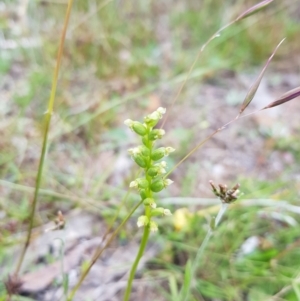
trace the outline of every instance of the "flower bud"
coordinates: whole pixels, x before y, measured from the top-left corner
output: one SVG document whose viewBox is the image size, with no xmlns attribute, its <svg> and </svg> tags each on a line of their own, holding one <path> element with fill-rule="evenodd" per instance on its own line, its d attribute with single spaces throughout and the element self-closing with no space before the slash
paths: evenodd
<svg viewBox="0 0 300 301">
<path fill-rule="evenodd" d="M 132 128 L 133 124 L 134 121 L 130 119 L 126 119 L 124 122 L 124 124 L 130 128 Z"/>
<path fill-rule="evenodd" d="M 143 178 L 139 178 L 135 180 L 138 182 L 138 188 L 143 189 L 144 189 L 148 188 L 149 184 L 147 180 L 148 179 Z"/>
<path fill-rule="evenodd" d="M 160 118 L 159 119 L 159 115 L 156 111 L 150 114 L 145 117 L 144 118 L 145 123 L 150 127 L 154 127 L 158 122 Z"/>
<path fill-rule="evenodd" d="M 159 167 L 151 167 L 147 172 L 147 174 L 151 177 L 156 177 L 158 174 Z"/>
<path fill-rule="evenodd" d="M 141 153 L 141 151 L 139 147 L 134 147 L 136 148 L 132 148 L 128 149 L 128 153 L 132 156 L 136 155 Z"/>
<path fill-rule="evenodd" d="M 158 227 L 156 223 L 154 221 L 150 221 L 150 231 L 153 232 L 157 232 L 158 231 Z"/>
<path fill-rule="evenodd" d="M 174 182 L 170 179 L 164 179 L 163 181 L 164 183 L 164 187 L 166 187 L 172 184 Z"/>
<path fill-rule="evenodd" d="M 175 151 L 175 149 L 171 147 L 166 147 L 165 150 L 165 156 L 168 156 L 170 153 Z"/>
<path fill-rule="evenodd" d="M 147 226 L 149 223 L 149 218 L 147 216 L 143 215 L 139 217 L 137 222 L 137 226 L 140 227 Z"/>
<path fill-rule="evenodd" d="M 152 160 L 157 161 L 161 159 L 165 156 L 165 148 L 163 147 L 161 147 L 157 149 L 152 152 L 151 157 Z"/>
<path fill-rule="evenodd" d="M 146 146 L 142 146 L 142 145 L 138 147 L 140 151 L 140 152 L 144 157 L 148 157 L 150 155 L 150 151 Z"/>
<path fill-rule="evenodd" d="M 158 167 L 158 175 L 161 175 L 166 173 L 166 170 L 164 168 L 160 167 Z"/>
<path fill-rule="evenodd" d="M 140 195 L 142 199 L 143 200 L 147 198 L 146 190 L 145 189 L 141 189 L 140 191 Z"/>
<path fill-rule="evenodd" d="M 132 188 L 138 188 L 138 183 L 135 179 L 135 181 L 130 182 L 129 187 Z"/>
<path fill-rule="evenodd" d="M 154 192 L 159 192 L 165 188 L 164 180 L 160 179 L 156 179 L 158 180 L 153 181 L 150 186 L 150 189 Z"/>
<path fill-rule="evenodd" d="M 160 168 L 164 168 L 168 166 L 167 165 L 166 161 L 162 161 L 160 162 L 155 164 L 154 166 L 156 166 Z"/>
<path fill-rule="evenodd" d="M 149 139 L 152 141 L 159 139 L 161 139 L 164 134 L 165 136 L 165 131 L 162 129 L 156 129 L 152 130 L 149 134 Z"/>
<path fill-rule="evenodd" d="M 137 178 L 136 180 L 131 182 L 129 186 L 131 188 L 145 189 L 148 188 L 149 184 L 147 180 L 144 178 Z"/>
<path fill-rule="evenodd" d="M 144 120 L 147 125 L 151 127 L 154 127 L 162 117 L 163 113 L 164 115 L 166 111 L 166 109 L 161 107 L 157 109 L 157 110 L 150 114 L 145 117 Z"/>
<path fill-rule="evenodd" d="M 161 117 L 162 119 L 162 114 L 163 116 L 166 112 L 166 108 L 160 107 L 157 109 L 157 112 L 161 115 L 160 119 Z"/>
<path fill-rule="evenodd" d="M 135 121 L 134 123 L 133 121 L 132 130 L 138 134 L 138 135 L 143 136 L 147 133 L 147 129 L 146 128 L 142 123 Z"/>
<path fill-rule="evenodd" d="M 155 209 L 157 206 L 158 205 L 154 202 L 150 204 L 150 207 L 153 209 Z"/>
<path fill-rule="evenodd" d="M 171 216 L 172 214 L 170 210 L 168 209 L 164 209 L 163 215 L 166 216 Z"/>
<path fill-rule="evenodd" d="M 142 142 L 147 148 L 148 144 L 148 139 L 147 135 L 145 136 L 143 136 L 142 141 Z"/>
<path fill-rule="evenodd" d="M 143 203 L 144 203 L 145 206 L 150 206 L 152 208 L 156 208 L 156 204 L 154 200 L 155 199 L 150 198 L 146 198 Z"/>
<path fill-rule="evenodd" d="M 124 121 L 124 124 L 128 126 L 131 130 L 135 132 L 139 135 L 144 136 L 147 132 L 147 130 L 145 126 L 141 123 L 137 121 L 134 121 L 130 119 L 128 119 Z"/>
<path fill-rule="evenodd" d="M 143 168 L 146 168 L 147 166 L 147 162 L 145 158 L 139 154 L 135 155 L 132 157 L 136 164 Z"/>
<path fill-rule="evenodd" d="M 161 208 L 163 207 L 159 207 L 154 209 L 151 211 L 151 216 L 171 216 L 172 214 L 170 210 L 169 209 Z"/>
<path fill-rule="evenodd" d="M 164 215 L 164 211 L 165 209 L 161 207 L 160 207 L 153 209 L 151 212 L 151 216 L 162 216 Z"/>
</svg>

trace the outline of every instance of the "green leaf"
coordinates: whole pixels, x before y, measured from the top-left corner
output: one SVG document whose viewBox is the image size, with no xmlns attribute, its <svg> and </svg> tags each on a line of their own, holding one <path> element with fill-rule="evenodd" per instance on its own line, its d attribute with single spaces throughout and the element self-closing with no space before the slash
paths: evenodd
<svg viewBox="0 0 300 301">
<path fill-rule="evenodd" d="M 178 286 L 176 281 L 176 277 L 175 279 L 174 275 L 170 275 L 168 281 L 169 279 L 169 287 L 172 298 L 172 300 L 176 300 L 178 297 Z"/>
<path fill-rule="evenodd" d="M 192 264 L 190 259 L 189 259 L 186 264 L 185 269 L 184 280 L 183 285 L 181 291 L 180 300 L 188 300 L 191 283 L 192 279 L 191 280 L 192 270 Z M 184 299 L 183 297 L 184 295 Z"/>
</svg>

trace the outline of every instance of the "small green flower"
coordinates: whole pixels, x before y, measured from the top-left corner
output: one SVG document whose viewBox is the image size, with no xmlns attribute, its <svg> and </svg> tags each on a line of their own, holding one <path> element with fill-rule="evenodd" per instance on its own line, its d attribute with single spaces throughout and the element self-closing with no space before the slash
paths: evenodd
<svg viewBox="0 0 300 301">
<path fill-rule="evenodd" d="M 162 168 L 166 168 L 167 166 L 167 165 L 166 161 L 162 161 L 160 162 L 155 164 L 155 166 L 158 166 Z"/>
<path fill-rule="evenodd" d="M 128 153 L 132 156 L 133 156 L 137 155 L 141 153 L 140 147 L 134 147 L 136 148 L 132 148 L 128 149 Z"/>
<path fill-rule="evenodd" d="M 147 193 L 145 189 L 141 189 L 140 191 L 140 195 L 142 199 L 143 200 L 147 198 Z"/>
<path fill-rule="evenodd" d="M 147 180 L 143 178 L 139 178 L 135 180 L 130 183 L 129 187 L 132 188 L 144 189 L 148 188 L 149 184 Z"/>
<path fill-rule="evenodd" d="M 137 154 L 132 156 L 133 160 L 137 163 L 136 164 L 143 168 L 146 168 L 147 166 L 147 161 L 141 154 Z"/>
<path fill-rule="evenodd" d="M 157 206 L 158 205 L 154 202 L 150 204 L 150 207 L 153 209 L 155 209 Z"/>
<path fill-rule="evenodd" d="M 140 152 L 143 156 L 148 157 L 150 154 L 150 150 L 145 146 L 142 145 L 138 147 L 140 151 Z"/>
<path fill-rule="evenodd" d="M 161 147 L 153 151 L 151 155 L 151 159 L 154 161 L 157 161 L 161 159 L 165 156 L 165 151 L 167 150 L 163 147 Z"/>
<path fill-rule="evenodd" d="M 134 181 L 131 181 L 129 185 L 130 188 L 137 188 L 138 187 L 138 183 L 135 179 Z"/>
<path fill-rule="evenodd" d="M 173 183 L 173 181 L 169 179 L 158 179 L 154 181 L 153 181 L 150 186 L 150 189 L 154 192 L 158 192 L 162 190 Z"/>
<path fill-rule="evenodd" d="M 158 167 L 154 167 L 150 168 L 147 172 L 147 176 L 148 175 L 153 178 L 157 176 L 158 174 Z"/>
<path fill-rule="evenodd" d="M 137 222 L 137 226 L 140 227 L 147 226 L 149 223 L 149 218 L 147 216 L 143 215 L 139 217 Z M 151 228 L 151 225 L 150 226 Z"/>
<path fill-rule="evenodd" d="M 155 165 L 148 169 L 147 174 L 153 178 L 159 175 L 165 174 L 166 172 L 165 168 L 161 167 L 163 166 L 159 164 L 155 164 Z"/>
<path fill-rule="evenodd" d="M 128 153 L 133 157 L 139 155 L 143 155 L 144 157 L 148 157 L 150 154 L 150 150 L 145 146 L 142 145 L 134 148 L 132 148 L 128 149 Z"/>
<path fill-rule="evenodd" d="M 154 127 L 162 117 L 163 113 L 164 115 L 166 111 L 166 109 L 161 107 L 157 109 L 157 110 L 150 114 L 145 117 L 144 120 L 147 125 L 151 127 Z"/>
<path fill-rule="evenodd" d="M 152 198 L 146 198 L 143 203 L 144 203 L 145 206 L 150 206 L 152 208 L 156 208 L 156 204 L 154 199 Z"/>
<path fill-rule="evenodd" d="M 126 119 L 124 122 L 124 124 L 130 128 L 132 128 L 133 124 L 134 121 L 130 119 Z"/>
<path fill-rule="evenodd" d="M 132 126 L 133 131 L 135 131 L 138 135 L 142 136 L 146 135 L 147 131 L 146 127 L 142 124 L 138 122 L 134 122 L 133 127 Z"/>
<path fill-rule="evenodd" d="M 175 149 L 171 147 L 166 147 L 165 150 L 165 156 L 167 156 L 171 153 L 175 151 Z"/>
<path fill-rule="evenodd" d="M 151 212 L 151 216 L 171 216 L 172 214 L 170 210 L 168 209 L 166 209 L 162 207 L 160 207 L 153 209 Z"/>
<path fill-rule="evenodd" d="M 164 209 L 163 215 L 166 216 L 171 216 L 172 214 L 170 210 L 168 209 Z"/>
<path fill-rule="evenodd" d="M 152 130 L 149 134 L 149 139 L 152 141 L 159 139 L 161 139 L 164 134 L 165 136 L 165 131 L 162 129 L 156 129 Z"/>
<path fill-rule="evenodd" d="M 149 142 L 147 135 L 145 135 L 142 139 L 142 141 L 143 145 L 147 147 Z"/>
<path fill-rule="evenodd" d="M 166 170 L 162 167 L 158 167 L 158 175 L 161 175 L 166 173 Z"/>
<path fill-rule="evenodd" d="M 171 147 L 161 147 L 153 151 L 152 156 L 151 154 L 151 159 L 155 161 L 157 161 L 161 159 L 166 156 L 168 156 L 170 153 L 175 151 L 175 149 Z"/>
<path fill-rule="evenodd" d="M 158 227 L 156 223 L 154 221 L 150 221 L 150 231 L 153 232 L 157 232 L 158 231 Z"/>
<path fill-rule="evenodd" d="M 175 182 L 170 179 L 165 179 L 163 180 L 165 187 L 166 187 L 172 184 L 173 182 Z"/>
<path fill-rule="evenodd" d="M 158 207 L 154 209 L 151 211 L 151 216 L 162 216 L 164 215 L 164 211 L 165 209 L 161 207 Z"/>
<path fill-rule="evenodd" d="M 156 179 L 158 180 L 153 181 L 150 186 L 150 189 L 154 192 L 159 192 L 165 188 L 164 183 L 165 182 L 161 179 Z"/>
<path fill-rule="evenodd" d="M 124 122 L 130 129 L 142 137 L 141 138 L 142 144 L 134 148 L 130 148 L 128 152 L 137 165 L 143 168 L 145 177 L 138 178 L 130 183 L 130 188 L 137 188 L 139 191 L 141 199 L 145 207 L 145 215 L 139 217 L 137 223 L 138 227 L 149 226 L 151 231 L 158 231 L 158 225 L 150 219 L 154 216 L 167 216 L 171 215 L 171 210 L 160 207 L 157 208 L 156 202 L 153 197 L 153 192 L 159 192 L 169 185 L 173 183 L 173 181 L 169 179 L 165 179 L 161 176 L 166 173 L 166 167 L 167 165 L 165 161 L 157 162 L 174 151 L 174 148 L 170 147 L 160 147 L 154 150 L 154 144 L 155 140 L 160 139 L 165 135 L 165 131 L 162 129 L 155 129 L 153 128 L 165 114 L 166 110 L 161 107 L 144 118 L 144 124 L 128 119 Z"/>
<path fill-rule="evenodd" d="M 135 132 L 139 135 L 142 136 L 146 135 L 147 131 L 147 128 L 141 123 L 137 121 L 134 121 L 130 119 L 128 119 L 124 121 L 124 124 L 128 126 L 131 130 Z"/>
</svg>

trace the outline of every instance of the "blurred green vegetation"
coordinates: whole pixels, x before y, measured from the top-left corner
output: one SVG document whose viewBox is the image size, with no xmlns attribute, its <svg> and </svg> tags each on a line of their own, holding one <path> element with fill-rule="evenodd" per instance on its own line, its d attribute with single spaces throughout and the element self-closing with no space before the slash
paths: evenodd
<svg viewBox="0 0 300 301">
<path fill-rule="evenodd" d="M 213 33 L 257 1 L 252 0 L 228 1 L 223 0 L 151 1 L 96 1 L 75 1 L 66 42 L 50 137 L 49 149 L 39 204 L 39 214 L 44 222 L 49 214 L 55 215 L 59 208 L 65 212 L 78 207 L 100 214 L 97 206 L 104 208 L 101 213 L 107 221 L 111 219 L 135 172 L 121 173 L 117 180 L 114 171 L 118 166 L 119 155 L 124 154 L 132 139 L 121 124 L 126 117 L 136 118 L 156 104 L 168 107 L 201 47 Z M 67 1 L 30 1 L 23 7 L 23 1 L 2 0 L 0 10 L 1 50 L 0 57 L 1 95 L 2 93 L 0 136 L 0 209 L 1 213 L 0 256 L 1 265 L 8 259 L 9 246 L 20 243 L 16 235 L 25 229 L 39 156 L 43 115 L 49 95 L 53 69 Z M 297 259 L 299 255 L 299 213 L 283 211 L 281 221 L 271 216 L 276 211 L 273 207 L 245 206 L 240 205 L 229 210 L 206 250 L 196 281 L 192 300 L 252 301 L 268 300 L 284 287 L 289 287 L 280 299 L 269 300 L 299 300 L 298 286 L 299 270 Z M 261 67 L 282 37 L 288 38 L 274 58 L 274 64 L 284 70 L 299 71 L 299 66 L 293 63 L 293 58 L 299 55 L 299 0 L 275 1 L 263 11 L 229 28 L 208 46 L 198 61 L 187 85 L 191 89 L 218 75 L 221 70 L 238 72 Z M 160 234 L 166 243 L 166 248 L 149 266 L 146 276 L 153 281 L 158 274 L 167 280 L 158 287 L 158 292 L 168 300 L 174 300 L 170 283 L 180 284 L 187 259 L 193 257 L 207 230 L 209 212 L 206 217 L 194 215 L 189 222 L 191 226 L 180 232 L 174 232 L 173 225 L 167 222 Z M 245 198 L 284 200 L 295 205 L 299 197 L 299 183 L 289 180 L 288 167 L 281 179 L 261 180 L 257 177 L 238 175 Z M 185 171 L 179 170 L 174 194 L 186 197 L 197 194 L 199 167 L 193 161 L 188 163 Z M 171 129 L 171 141 L 177 140 L 178 160 L 188 152 L 198 129 L 178 127 Z M 275 150 L 291 152 L 295 158 L 295 166 L 299 164 L 299 139 L 292 136 L 277 139 L 273 146 Z M 259 245 L 252 253 L 241 256 L 239 250 L 248 237 L 259 237 Z M 183 103 L 188 92 L 184 90 L 177 102 Z M 4 287 L 0 287 L 0 301 L 5 299 Z M 161 96 L 157 104 L 152 94 Z M 128 206 L 137 199 L 132 195 Z M 107 160 L 109 164 L 104 166 L 99 163 Z M 170 165 L 176 164 L 170 159 Z"/>
</svg>

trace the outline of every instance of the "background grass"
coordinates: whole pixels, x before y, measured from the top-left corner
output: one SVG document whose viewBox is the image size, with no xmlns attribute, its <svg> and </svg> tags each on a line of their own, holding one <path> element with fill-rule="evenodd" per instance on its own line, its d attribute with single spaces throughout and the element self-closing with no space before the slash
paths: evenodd
<svg viewBox="0 0 300 301">
<path fill-rule="evenodd" d="M 123 125 L 123 120 L 127 118 L 138 119 L 158 106 L 169 106 L 201 46 L 217 30 L 256 1 L 175 1 L 169 0 L 162 3 L 151 1 L 75 1 L 67 38 L 51 130 L 49 148 L 43 180 L 36 225 L 45 223 L 60 210 L 66 213 L 77 207 L 99 214 L 109 221 L 135 173 L 127 159 L 126 149 L 136 141 Z M 51 77 L 65 11 L 65 1 L 8 1 L 2 1 L 0 9 L 1 48 L 0 61 L 1 86 L 0 121 L 0 202 L 1 210 L 0 261 L 9 258 L 9 247 L 19 243 L 18 234 L 25 230 L 41 146 L 42 122 L 51 83 Z M 158 258 L 154 259 L 145 275 L 166 300 L 175 300 L 176 282 L 180 283 L 186 260 L 193 257 L 206 232 L 209 216 L 215 214 L 210 208 L 198 215 L 193 213 L 204 207 L 200 199 L 211 195 L 206 181 L 217 173 L 220 158 L 233 157 L 238 168 L 231 172 L 232 160 L 226 161 L 224 173 L 215 180 L 240 182 L 246 199 L 284 200 L 297 205 L 299 194 L 299 161 L 298 124 L 286 119 L 290 127 L 289 134 L 277 135 L 275 128 L 249 122 L 238 125 L 237 154 L 226 146 L 220 157 L 210 158 L 199 152 L 174 172 L 175 185 L 163 196 L 173 198 L 173 210 L 187 206 L 192 214 L 185 228 L 175 233 L 171 219 L 160 232 L 166 246 Z M 167 141 L 178 150 L 168 163 L 171 167 L 212 127 L 231 118 L 223 111 L 224 99 L 228 93 L 227 106 L 237 108 L 242 99 L 235 101 L 236 88 L 234 84 L 237 74 L 255 74 L 283 36 L 287 38 L 275 58 L 268 78 L 276 92 L 276 82 L 284 88 L 282 78 L 287 74 L 299 74 L 299 25 L 300 13 L 297 1 L 275 1 L 265 10 L 228 29 L 206 49 L 197 64 L 166 125 Z M 266 300 L 286 286 L 291 288 L 280 300 L 299 300 L 296 287 L 290 287 L 298 277 L 299 235 L 298 227 L 299 216 L 294 212 L 269 206 L 255 206 L 238 206 L 229 211 L 211 242 L 206 252 L 196 280 L 193 300 Z M 249 171 L 240 152 L 246 151 L 238 145 L 243 145 L 247 149 L 246 156 L 253 151 L 253 157 L 262 154 L 265 162 L 259 170 Z M 257 237 L 259 242 L 255 251 L 248 255 L 239 255 L 241 247 L 249 237 Z M 218 88 L 213 96 L 216 105 L 212 107 L 204 100 L 212 98 L 200 93 L 207 84 Z M 281 155 L 290 156 L 277 173 L 272 173 L 272 164 L 281 159 Z M 183 201 L 178 205 L 173 197 L 197 197 L 192 206 Z M 218 143 L 232 139 L 231 131 L 222 133 Z M 129 226 L 122 234 L 121 241 L 131 236 Z M 137 199 L 132 195 L 127 208 Z M 153 281 L 160 277 L 163 281 Z"/>
</svg>

